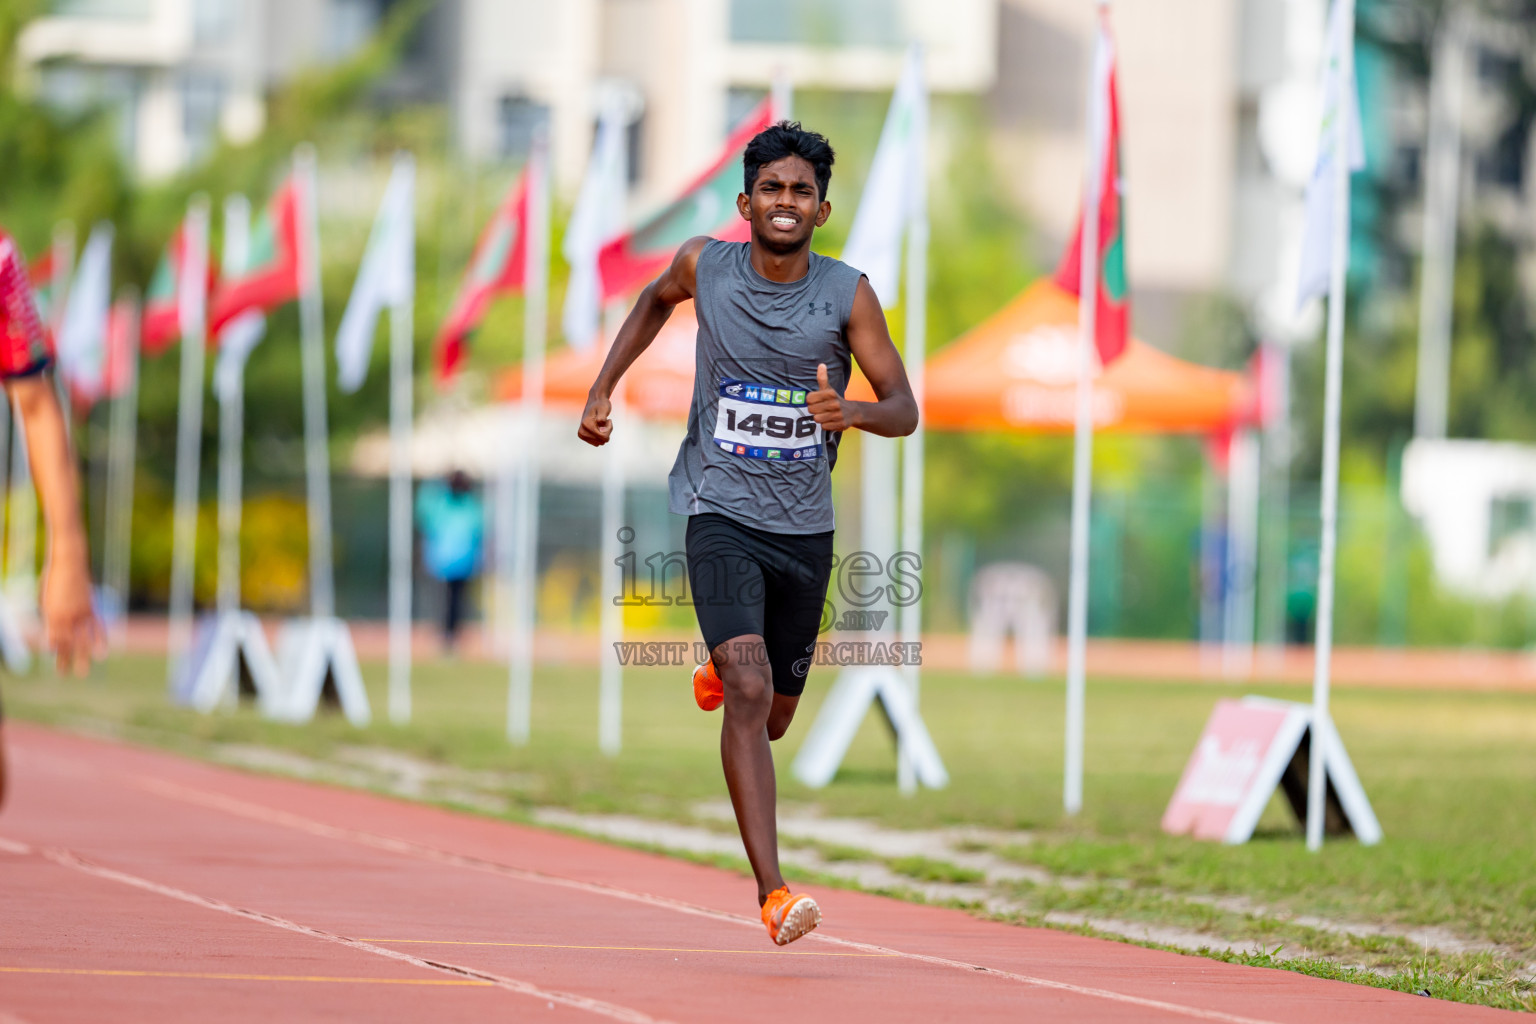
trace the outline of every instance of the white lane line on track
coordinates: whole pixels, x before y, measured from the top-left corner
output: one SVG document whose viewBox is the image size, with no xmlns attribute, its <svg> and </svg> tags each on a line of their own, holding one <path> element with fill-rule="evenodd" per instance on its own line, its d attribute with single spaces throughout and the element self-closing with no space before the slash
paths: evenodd
<svg viewBox="0 0 1536 1024">
<path fill-rule="evenodd" d="M 630 1024 L 667 1024 L 637 1010 L 576 994 L 544 989 L 517 979 L 448 963 L 426 959 L 308 926 L 274 915 L 239 907 L 88 861 L 69 850 L 43 849 L 43 856 L 56 863 L 85 873 L 204 908 L 218 911 L 420 967 L 465 978 L 485 981 L 512 992 L 567 1006 Z"/>
<path fill-rule="evenodd" d="M 761 920 L 655 895 L 541 873 L 447 851 L 415 842 L 326 824 L 288 812 L 147 776 L 133 778 L 138 787 L 165 797 L 223 811 L 233 815 L 429 861 L 483 871 L 523 881 L 587 892 L 761 930 Z M 1279 1024 L 1271 1020 L 1254 1018 L 1044 978 L 926 954 L 914 953 L 832 936 L 819 931 L 806 938 L 863 951 L 897 957 L 977 974 L 987 974 L 1035 987 L 1071 993 L 1170 1013 L 1194 1019 L 1217 1021 L 1227 1024 Z"/>
<path fill-rule="evenodd" d="M 17 855 L 27 855 L 32 852 L 32 848 L 27 844 L 7 839 L 0 837 L 0 851 Z M 3 1018 L 0 1018 L 0 1024 L 5 1024 Z"/>
</svg>

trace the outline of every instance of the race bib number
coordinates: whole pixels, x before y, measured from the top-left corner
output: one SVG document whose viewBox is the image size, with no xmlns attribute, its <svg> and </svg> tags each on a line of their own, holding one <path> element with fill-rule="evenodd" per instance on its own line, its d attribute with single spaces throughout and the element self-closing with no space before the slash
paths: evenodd
<svg viewBox="0 0 1536 1024">
<path fill-rule="evenodd" d="M 807 392 L 744 381 L 727 379 L 720 382 L 714 441 L 718 449 L 737 456 L 772 461 L 800 461 L 822 457 L 824 445 L 824 433 L 806 407 Z"/>
</svg>

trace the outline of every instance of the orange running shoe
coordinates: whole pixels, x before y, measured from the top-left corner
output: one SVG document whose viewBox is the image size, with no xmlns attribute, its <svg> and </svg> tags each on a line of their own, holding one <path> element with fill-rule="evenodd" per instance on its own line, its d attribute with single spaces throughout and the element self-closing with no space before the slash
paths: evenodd
<svg viewBox="0 0 1536 1024">
<path fill-rule="evenodd" d="M 707 712 L 717 709 L 723 702 L 723 684 L 711 659 L 696 667 L 693 674 L 693 684 L 695 699 L 699 708 Z"/>
<path fill-rule="evenodd" d="M 780 945 L 786 945 L 815 929 L 821 923 L 821 912 L 815 900 L 805 894 L 793 895 L 786 886 L 776 890 L 769 895 L 761 910 L 761 916 L 773 941 Z"/>
</svg>

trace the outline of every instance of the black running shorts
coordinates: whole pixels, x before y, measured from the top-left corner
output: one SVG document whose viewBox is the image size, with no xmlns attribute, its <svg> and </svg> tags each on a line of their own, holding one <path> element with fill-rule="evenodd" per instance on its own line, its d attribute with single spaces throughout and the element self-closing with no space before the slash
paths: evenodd
<svg viewBox="0 0 1536 1024">
<path fill-rule="evenodd" d="M 833 532 L 791 536 L 754 529 L 717 513 L 700 513 L 689 517 L 686 538 L 687 563 L 695 610 L 704 640 L 711 651 L 735 637 L 760 634 L 764 639 L 774 692 L 791 696 L 802 694 L 812 652 L 821 626 L 833 559 Z"/>
</svg>

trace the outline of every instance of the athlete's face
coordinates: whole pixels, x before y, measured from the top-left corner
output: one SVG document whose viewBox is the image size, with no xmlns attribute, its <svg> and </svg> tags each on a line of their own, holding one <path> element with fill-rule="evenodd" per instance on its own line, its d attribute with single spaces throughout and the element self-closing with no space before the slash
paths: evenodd
<svg viewBox="0 0 1536 1024">
<path fill-rule="evenodd" d="M 750 222 L 754 239 L 771 252 L 780 255 L 791 253 L 808 245 L 815 228 L 824 225 L 831 212 L 830 203 L 820 199 L 812 165 L 800 156 L 788 156 L 760 167 L 751 193 L 738 195 L 738 209 L 742 218 Z"/>
</svg>

